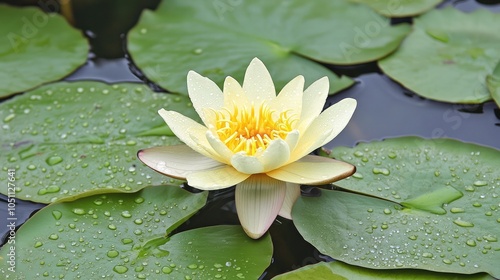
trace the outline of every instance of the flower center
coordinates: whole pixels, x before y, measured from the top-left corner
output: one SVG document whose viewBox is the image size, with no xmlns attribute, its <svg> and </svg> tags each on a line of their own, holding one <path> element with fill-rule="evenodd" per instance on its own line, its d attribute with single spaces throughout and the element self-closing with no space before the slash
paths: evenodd
<svg viewBox="0 0 500 280">
<path fill-rule="evenodd" d="M 279 115 L 264 104 L 257 108 L 252 105 L 250 109 L 245 107 L 241 108 L 234 106 L 233 112 L 226 109 L 216 112 L 216 120 L 215 129 L 220 139 L 224 142 L 227 147 L 235 153 L 243 151 L 248 155 L 255 155 L 259 149 L 266 149 L 270 142 L 275 139 L 285 139 L 289 132 L 293 131 L 293 123 L 297 120 L 284 111 Z"/>
</svg>

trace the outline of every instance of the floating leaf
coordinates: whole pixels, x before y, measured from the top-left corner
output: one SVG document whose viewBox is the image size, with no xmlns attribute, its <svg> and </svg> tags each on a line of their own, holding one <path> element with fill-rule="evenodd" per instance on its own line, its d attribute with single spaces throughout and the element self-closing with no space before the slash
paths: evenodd
<svg viewBox="0 0 500 280">
<path fill-rule="evenodd" d="M 487 82 L 488 90 L 498 106 L 500 106 L 500 61 L 496 66 L 492 74 L 487 76 Z"/>
<path fill-rule="evenodd" d="M 435 10 L 415 19 L 413 31 L 394 54 L 380 61 L 379 65 L 385 73 L 411 90 L 424 97 L 440 101 L 459 103 L 480 103 L 492 99 L 485 84 L 485 79 L 492 71 L 500 59 L 500 32 L 500 15 L 484 10 L 480 10 L 467 14 L 451 8 L 447 8 L 440 10 Z"/>
<path fill-rule="evenodd" d="M 196 118 L 196 114 L 185 96 L 153 93 L 145 86 L 134 84 L 117 84 L 112 86 L 96 82 L 76 82 L 48 85 L 15 97 L 0 104 L 0 118 L 2 125 L 1 165 L 4 170 L 15 167 L 18 178 L 16 198 L 48 203 L 60 199 L 74 199 L 78 197 L 99 193 L 120 192 L 134 192 L 148 185 L 171 184 L 180 184 L 145 167 L 135 156 L 139 149 L 147 147 L 180 143 L 168 128 L 156 111 L 162 107 L 180 111 L 184 114 Z M 6 181 L 7 171 L 0 175 L 0 180 Z M 2 193 L 8 192 L 6 188 L 1 188 Z"/>
<path fill-rule="evenodd" d="M 321 279 L 336 279 L 340 280 L 349 279 L 363 280 L 382 279 L 415 280 L 439 280 L 443 279 L 452 280 L 494 280 L 491 276 L 485 274 L 465 275 L 457 274 L 441 273 L 419 270 L 400 269 L 396 270 L 376 270 L 363 268 L 349 265 L 339 262 L 320 262 L 320 263 L 303 267 L 299 269 L 274 277 L 273 280 L 298 280 Z"/>
<path fill-rule="evenodd" d="M 349 0 L 353 2 L 362 3 L 367 5 L 382 15 L 389 17 L 405 17 L 418 15 L 430 10 L 438 4 L 444 0 L 396 0 L 398 1 L 390 0 Z"/>
<path fill-rule="evenodd" d="M 72 28 L 63 17 L 57 14 L 46 14 L 40 8 L 28 7 L 23 8 L 0 5 L 0 18 L 2 18 L 2 25 L 0 25 L 0 70 L 0 98 L 15 93 L 25 91 L 45 83 L 59 79 L 69 74 L 86 61 L 89 47 L 86 40 L 80 31 Z"/>
<path fill-rule="evenodd" d="M 330 92 L 336 92 L 351 85 L 353 81 L 344 77 L 340 79 L 326 68 L 311 60 L 337 64 L 353 64 L 375 60 L 385 56 L 397 48 L 404 37 L 409 31 L 409 26 L 405 24 L 390 27 L 389 20 L 373 12 L 367 7 L 342 1 L 319 0 L 315 1 L 269 1 L 265 0 L 247 1 L 213 1 L 195 0 L 187 1 L 178 0 L 174 1 L 164 1 L 155 12 L 145 11 L 138 25 L 133 28 L 128 36 L 128 48 L 134 61 L 147 77 L 170 91 L 186 93 L 185 75 L 190 70 L 194 70 L 211 79 L 221 86 L 225 77 L 229 75 L 241 81 L 243 76 L 245 67 L 252 58 L 258 57 L 267 65 L 277 85 L 278 89 L 297 75 L 304 75 L 308 84 L 325 75 L 330 78 Z"/>
<path fill-rule="evenodd" d="M 240 276 L 250 279 L 257 279 L 270 262 L 272 251 L 272 244 L 269 236 L 258 241 L 250 240 L 239 226 L 216 226 L 191 230 L 169 235 L 172 231 L 206 204 L 207 193 L 193 194 L 176 187 L 157 186 L 146 188 L 138 193 L 97 195 L 70 202 L 56 203 L 48 206 L 39 211 L 18 230 L 16 236 L 16 262 L 15 273 L 8 270 L 9 246 L 4 246 L 0 251 L 0 256 L 4 259 L 0 264 L 0 270 L 6 279 L 38 279 L 42 277 L 72 279 L 109 279 L 113 278 L 148 279 L 215 279 L 218 275 L 227 279 L 236 279 Z"/>
<path fill-rule="evenodd" d="M 500 276 L 498 261 L 500 257 L 499 227 L 500 215 L 500 172 L 498 168 L 500 161 L 500 152 L 494 149 L 448 139 L 425 140 L 414 137 L 406 137 L 361 144 L 354 148 L 338 147 L 331 152 L 335 158 L 354 164 L 358 170 L 351 178 L 335 183 L 341 187 L 356 192 L 323 191 L 321 197 L 302 198 L 295 206 L 292 215 L 299 231 L 305 239 L 327 255 L 351 264 L 378 269 L 401 268 L 412 268 L 468 274 L 480 272 L 486 272 L 496 277 Z"/>
</svg>

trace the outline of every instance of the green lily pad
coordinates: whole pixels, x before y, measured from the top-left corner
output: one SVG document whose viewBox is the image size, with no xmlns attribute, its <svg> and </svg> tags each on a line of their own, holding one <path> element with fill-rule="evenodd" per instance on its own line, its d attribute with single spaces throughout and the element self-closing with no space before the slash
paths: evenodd
<svg viewBox="0 0 500 280">
<path fill-rule="evenodd" d="M 442 279 L 453 280 L 491 280 L 495 279 L 486 274 L 478 274 L 470 275 L 443 273 L 439 273 L 421 270 L 397 269 L 399 270 L 376 270 L 363 268 L 349 265 L 339 262 L 320 262 L 320 263 L 303 267 L 299 269 L 274 277 L 273 280 L 301 280 L 318 279 L 341 280 L 353 279 L 360 280 L 383 279 L 414 280 L 438 280 Z"/>
<path fill-rule="evenodd" d="M 7 170 L 11 168 L 16 169 L 16 198 L 46 203 L 61 199 L 73 199 L 98 193 L 121 192 L 134 192 L 148 185 L 173 184 L 178 185 L 177 181 L 156 173 L 145 166 L 136 158 L 137 151 L 142 148 L 180 143 L 156 112 L 163 107 L 178 111 L 195 118 L 196 114 L 187 97 L 178 95 L 153 93 L 146 86 L 135 84 L 123 84 L 109 85 L 97 82 L 76 82 L 74 83 L 60 83 L 44 86 L 18 96 L 0 104 L 0 116 L 2 139 L 0 163 L 4 171 L 0 176 L 0 180 L 7 181 Z M 7 188 L 1 188 L 1 192 L 7 194 Z"/>
<path fill-rule="evenodd" d="M 6 279 L 38 279 L 42 277 L 72 279 L 167 279 L 215 279 L 219 275 L 229 279 L 238 279 L 237 275 L 256 280 L 271 261 L 272 245 L 269 235 L 257 242 L 248 238 L 239 226 L 218 226 L 195 229 L 174 234 L 170 233 L 206 204 L 207 192 L 192 194 L 178 187 L 158 186 L 146 188 L 138 193 L 97 195 L 70 202 L 56 203 L 48 206 L 39 211 L 18 230 L 15 238 L 16 254 L 15 273 L 9 270 L 9 246 L 4 246 L 0 251 L 0 270 Z"/>
<path fill-rule="evenodd" d="M 410 268 L 466 274 L 486 272 L 498 278 L 500 274 L 498 263 L 500 256 L 499 228 L 500 222 L 500 151 L 494 149 L 448 139 L 425 140 L 417 137 L 404 137 L 377 142 L 359 144 L 356 148 L 338 147 L 331 152 L 334 157 L 355 165 L 358 171 L 348 179 L 337 182 L 338 186 L 357 193 L 334 191 L 323 191 L 321 197 L 303 198 L 296 203 L 292 215 L 299 230 L 306 240 L 326 254 L 350 264 L 377 269 Z"/>
<path fill-rule="evenodd" d="M 367 7 L 343 1 L 320 0 L 316 1 L 269 1 L 265 0 L 247 1 L 232 1 L 177 0 L 164 1 L 156 11 L 145 11 L 138 24 L 128 33 L 128 49 L 134 61 L 147 77 L 170 91 L 186 93 L 185 75 L 190 70 L 194 70 L 211 79 L 221 86 L 226 76 L 230 75 L 241 81 L 246 67 L 253 57 L 259 57 L 267 66 L 274 79 L 278 89 L 297 75 L 304 75 L 308 84 L 325 75 L 330 78 L 330 92 L 336 92 L 349 86 L 354 82 L 346 77 L 340 78 L 323 66 L 313 61 L 337 64 L 354 64 L 377 60 L 395 50 L 411 28 L 406 23 L 390 27 L 389 20 L 375 13 Z"/>
<path fill-rule="evenodd" d="M 495 68 L 492 74 L 487 76 L 487 86 L 490 93 L 493 98 L 498 106 L 500 106 L 500 61 Z"/>
<path fill-rule="evenodd" d="M 396 1 L 392 0 L 351 0 L 349 1 L 366 4 L 380 14 L 389 17 L 406 17 L 413 16 L 421 14 L 430 10 L 443 1 L 444 0 L 400 0 Z"/>
<path fill-rule="evenodd" d="M 486 10 L 479 10 L 467 14 L 452 8 L 447 8 L 439 10 L 434 10 L 415 19 L 413 31 L 394 54 L 380 61 L 379 65 L 386 74 L 409 89 L 422 96 L 434 100 L 457 103 L 480 103 L 492 99 L 485 84 L 485 77 L 491 73 L 500 59 L 500 31 L 500 15 Z"/>
<path fill-rule="evenodd" d="M 89 46 L 81 31 L 72 28 L 63 17 L 57 14 L 45 14 L 40 8 L 28 7 L 23 8 L 0 5 L 0 18 L 2 18 L 2 25 L 0 25 L 0 69 L 4 69 L 0 73 L 0 97 L 7 96 L 18 92 L 22 92 L 48 82 L 60 79 L 74 71 L 87 60 Z"/>
</svg>

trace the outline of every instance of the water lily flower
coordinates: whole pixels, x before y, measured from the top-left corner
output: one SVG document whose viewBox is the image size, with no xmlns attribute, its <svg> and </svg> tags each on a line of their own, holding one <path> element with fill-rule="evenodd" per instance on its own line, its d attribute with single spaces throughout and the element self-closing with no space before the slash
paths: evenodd
<svg viewBox="0 0 500 280">
<path fill-rule="evenodd" d="M 261 61 L 255 57 L 247 68 L 242 86 L 230 76 L 225 79 L 223 91 L 211 80 L 191 70 L 187 76 L 188 93 L 194 108 L 201 118 L 203 125 L 177 112 L 162 109 L 158 112 L 174 133 L 185 145 L 155 147 L 139 151 L 138 156 L 146 165 L 159 172 L 172 177 L 186 180 L 190 186 L 203 190 L 214 190 L 226 188 L 236 185 L 235 195 L 236 209 L 241 225 L 249 237 L 257 239 L 265 233 L 278 215 L 291 219 L 292 206 L 300 195 L 300 184 L 316 185 L 329 183 L 350 176 L 355 171 L 355 167 L 347 163 L 324 157 L 309 155 L 314 150 L 329 142 L 342 131 L 350 119 L 356 107 L 356 100 L 349 98 L 343 99 L 321 113 L 328 94 L 329 82 L 327 77 L 317 80 L 304 91 L 304 76 L 298 76 L 289 82 L 277 95 L 269 72 Z"/>
</svg>

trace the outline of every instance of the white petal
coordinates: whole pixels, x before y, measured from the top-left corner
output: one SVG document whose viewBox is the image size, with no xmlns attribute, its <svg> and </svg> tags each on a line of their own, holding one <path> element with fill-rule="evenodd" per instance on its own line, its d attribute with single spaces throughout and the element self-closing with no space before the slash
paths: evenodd
<svg viewBox="0 0 500 280">
<path fill-rule="evenodd" d="M 187 77 L 187 84 L 189 96 L 194 108 L 205 124 L 208 125 L 208 122 L 206 121 L 204 108 L 211 108 L 217 110 L 221 109 L 224 104 L 223 98 L 223 94 L 221 90 L 213 81 L 206 77 L 204 77 L 197 73 L 193 71 L 189 71 Z"/>
<path fill-rule="evenodd" d="M 267 69 L 263 63 L 258 58 L 254 58 L 251 62 L 246 71 L 243 84 L 243 89 L 249 101 L 257 105 L 266 100 L 270 100 L 276 98 L 276 91 L 271 77 Z"/>
<path fill-rule="evenodd" d="M 243 89 L 239 83 L 233 78 L 229 76 L 225 78 L 223 93 L 224 91 L 224 107 L 227 108 L 233 108 L 234 105 L 239 106 L 246 104 L 250 104 L 244 90 Z"/>
<path fill-rule="evenodd" d="M 300 134 L 298 130 L 294 130 L 290 132 L 289 132 L 285 140 L 289 147 L 289 150 L 292 151 L 296 146 L 300 137 Z"/>
<path fill-rule="evenodd" d="M 296 201 L 300 196 L 300 184 L 288 183 L 286 185 L 286 193 L 284 201 L 281 209 L 278 215 L 280 216 L 291 220 L 292 218 L 291 213 L 294 205 Z"/>
<path fill-rule="evenodd" d="M 233 155 L 231 159 L 231 165 L 237 170 L 243 173 L 250 174 L 264 173 L 268 171 L 273 170 L 287 163 L 289 159 L 290 155 L 289 145 L 285 141 L 280 139 L 277 139 L 270 142 L 269 146 L 260 154 L 256 154 L 255 156 L 246 155 L 243 151 Z"/>
<path fill-rule="evenodd" d="M 316 118 L 302 135 L 296 148 L 292 153 L 291 161 L 297 160 L 313 151 L 319 147 L 329 142 L 343 130 L 353 115 L 357 103 L 355 99 L 349 98 L 345 98 L 327 109 Z"/>
<path fill-rule="evenodd" d="M 275 180 L 264 175 L 254 175 L 236 186 L 235 198 L 237 213 L 242 227 L 249 237 L 256 239 L 261 237 L 268 229 L 274 221 L 282 206 L 285 197 L 286 189 L 286 183 L 281 181 Z"/>
<path fill-rule="evenodd" d="M 206 139 L 205 134 L 208 129 L 204 126 L 189 118 L 177 112 L 173 111 L 167 111 L 161 108 L 158 112 L 176 136 L 183 142 L 197 152 L 213 159 L 221 161 L 223 160 L 211 147 Z"/>
<path fill-rule="evenodd" d="M 205 156 L 193 150 L 186 145 L 176 145 L 172 146 L 154 147 L 138 151 L 138 158 L 145 164 L 156 171 L 171 177 L 181 179 L 185 179 L 189 172 L 213 168 L 222 165 L 221 163 Z"/>
<path fill-rule="evenodd" d="M 302 103 L 304 83 L 304 76 L 298 76 L 285 85 L 277 97 L 269 102 L 269 105 L 271 109 L 276 111 L 278 114 L 282 112 L 286 112 L 290 115 L 294 115 L 298 119 L 300 118 L 302 109 Z"/>
<path fill-rule="evenodd" d="M 240 172 L 247 174 L 256 174 L 261 173 L 264 171 L 264 167 L 262 163 L 254 156 L 249 156 L 244 153 L 246 152 L 239 152 L 234 155 L 231 159 L 231 164 L 234 168 Z"/>
<path fill-rule="evenodd" d="M 300 119 L 300 123 L 298 129 L 303 132 L 310 124 L 321 112 L 325 104 L 328 95 L 329 85 L 329 81 L 328 77 L 323 77 L 312 84 L 304 91 L 303 95 L 302 110 Z"/>
<path fill-rule="evenodd" d="M 317 185 L 330 183 L 342 179 L 351 175 L 355 172 L 355 168 L 353 165 L 340 161 L 325 157 L 308 155 L 298 161 L 294 162 L 275 170 L 265 173 L 269 176 L 276 179 L 292 183 L 301 184 Z"/>
<path fill-rule="evenodd" d="M 226 159 L 227 159 L 227 163 L 229 164 L 231 158 L 234 154 L 223 142 L 210 131 L 206 131 L 206 137 L 209 143 L 214 150 L 222 157 Z"/>
<path fill-rule="evenodd" d="M 186 178 L 190 186 L 203 190 L 214 190 L 226 188 L 233 186 L 247 179 L 250 175 L 241 173 L 237 171 L 232 167 L 228 165 L 223 165 L 210 169 L 197 171 L 189 173 Z"/>
</svg>

